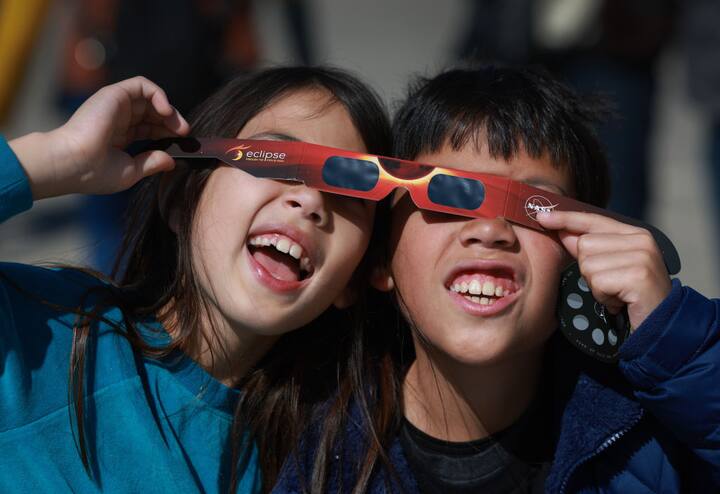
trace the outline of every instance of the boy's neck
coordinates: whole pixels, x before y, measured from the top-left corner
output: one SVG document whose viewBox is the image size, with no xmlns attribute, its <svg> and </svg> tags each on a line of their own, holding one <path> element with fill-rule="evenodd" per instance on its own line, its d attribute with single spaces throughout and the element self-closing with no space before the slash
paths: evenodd
<svg viewBox="0 0 720 494">
<path fill-rule="evenodd" d="M 416 345 L 417 358 L 410 368 L 403 383 L 404 405 L 404 415 L 414 426 L 433 437 L 453 442 L 463 442 L 481 439 L 505 429 L 517 421 L 533 400 L 539 387 L 542 370 L 542 348 L 534 355 L 523 354 L 506 361 L 482 366 L 474 366 L 458 362 L 450 357 L 435 350 L 431 359 L 424 348 Z"/>
</svg>

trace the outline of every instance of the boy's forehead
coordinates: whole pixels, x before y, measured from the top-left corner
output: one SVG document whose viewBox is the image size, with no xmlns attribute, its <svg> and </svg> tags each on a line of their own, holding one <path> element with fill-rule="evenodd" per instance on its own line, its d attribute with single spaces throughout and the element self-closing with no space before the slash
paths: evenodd
<svg viewBox="0 0 720 494">
<path fill-rule="evenodd" d="M 492 156 L 486 143 L 470 143 L 458 149 L 454 149 L 450 143 L 446 142 L 439 150 L 420 153 L 414 161 L 433 165 L 501 176 L 566 195 L 574 195 L 574 188 L 569 167 L 554 165 L 547 152 L 539 157 L 532 157 L 525 150 L 523 146 L 519 146 L 515 155 L 507 159 L 501 156 Z"/>
</svg>

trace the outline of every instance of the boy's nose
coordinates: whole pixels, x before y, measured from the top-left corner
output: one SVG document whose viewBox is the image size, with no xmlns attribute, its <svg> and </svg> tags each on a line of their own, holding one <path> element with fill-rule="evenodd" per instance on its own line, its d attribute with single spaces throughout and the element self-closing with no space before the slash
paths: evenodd
<svg viewBox="0 0 720 494">
<path fill-rule="evenodd" d="M 516 244 L 517 240 L 514 230 L 510 224 L 504 218 L 478 218 L 464 222 L 459 235 L 460 242 L 466 247 L 478 244 L 488 248 L 506 248 L 511 247 Z"/>
<path fill-rule="evenodd" d="M 304 218 L 310 221 L 318 227 L 322 227 L 326 225 L 329 219 L 329 214 L 326 208 L 325 199 L 322 193 L 314 189 L 299 184 L 289 186 L 283 195 L 283 205 L 293 210 L 298 213 Z"/>
</svg>

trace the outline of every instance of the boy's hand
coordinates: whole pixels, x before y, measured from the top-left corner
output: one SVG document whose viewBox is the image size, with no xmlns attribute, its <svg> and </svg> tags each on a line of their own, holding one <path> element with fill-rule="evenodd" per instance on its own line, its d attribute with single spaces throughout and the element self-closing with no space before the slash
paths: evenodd
<svg viewBox="0 0 720 494">
<path fill-rule="evenodd" d="M 587 282 L 595 299 L 607 307 L 610 312 L 617 313 L 626 305 L 632 330 L 638 327 L 671 291 L 671 282 L 660 251 L 650 232 L 642 228 L 629 225 L 601 215 L 566 211 L 554 211 L 550 213 L 537 213 L 537 219 L 543 227 L 557 231 L 560 240 L 569 253 L 578 261 L 581 273 Z"/>
<path fill-rule="evenodd" d="M 90 97 L 63 126 L 50 132 L 31 134 L 9 142 L 28 174 L 34 199 L 73 193 L 104 194 L 125 190 L 144 177 L 174 167 L 174 160 L 163 151 L 152 151 L 132 157 L 122 150 L 135 139 L 156 138 L 188 134 L 189 125 L 176 109 L 171 106 L 163 90 L 152 82 L 142 77 L 136 77 L 103 88 Z"/>
</svg>

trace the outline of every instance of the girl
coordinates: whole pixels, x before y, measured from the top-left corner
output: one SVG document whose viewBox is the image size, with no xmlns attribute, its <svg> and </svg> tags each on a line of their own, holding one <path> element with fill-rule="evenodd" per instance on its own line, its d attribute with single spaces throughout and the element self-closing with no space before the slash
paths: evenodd
<svg viewBox="0 0 720 494">
<path fill-rule="evenodd" d="M 503 218 L 467 218 L 419 210 L 405 193 L 395 193 L 387 258 L 372 278 L 377 289 L 392 293 L 405 324 L 397 328 L 393 318 L 375 322 L 384 330 L 369 331 L 363 356 L 352 365 L 368 379 L 349 402 L 334 401 L 327 408 L 327 423 L 308 436 L 295 460 L 287 463 L 275 492 L 310 492 L 537 493 L 715 492 L 720 484 L 720 454 L 717 381 L 720 376 L 720 345 L 718 335 L 718 304 L 669 279 L 659 249 L 648 231 L 601 216 L 574 212 L 538 213 L 537 220 L 558 235 L 511 224 Z M 490 66 L 475 70 L 452 70 L 418 84 L 395 116 L 395 154 L 400 158 L 502 176 L 600 206 L 608 197 L 607 163 L 590 126 L 598 114 L 583 100 L 543 72 Z M 619 367 L 593 361 L 570 346 L 562 336 L 553 335 L 557 326 L 555 312 L 562 268 L 575 257 L 589 291 L 612 312 L 625 307 L 633 332 L 620 349 Z M 338 439 L 325 441 L 329 428 Z"/>
<path fill-rule="evenodd" d="M 302 185 L 256 178 L 225 165 L 201 169 L 176 168 L 170 156 L 158 150 L 132 158 L 122 150 L 133 139 L 187 134 L 190 127 L 170 105 L 161 89 L 140 77 L 103 88 L 88 100 L 64 126 L 45 134 L 31 134 L 0 145 L 0 220 L 29 208 L 34 200 L 70 193 L 107 193 L 126 189 L 142 178 L 123 254 L 123 273 L 116 285 L 78 268 L 47 269 L 15 264 L 0 264 L 0 451 L 0 490 L 44 492 L 71 491 L 227 492 L 231 485 L 242 492 L 259 492 L 261 476 L 256 453 L 267 456 L 264 426 L 270 421 L 254 412 L 268 407 L 302 409 L 284 403 L 283 386 L 310 364 L 299 357 L 278 363 L 270 349 L 288 333 L 299 328 L 306 338 L 291 340 L 290 347 L 300 353 L 316 332 L 340 339 L 337 328 L 314 328 L 312 322 L 332 304 L 344 308 L 352 302 L 352 279 L 371 237 L 374 204 L 319 193 Z M 388 122 L 377 97 L 356 79 L 340 71 L 317 68 L 277 68 L 232 81 L 204 103 L 191 123 L 195 135 L 266 139 L 300 140 L 358 151 L 383 154 L 389 142 Z M 282 241 L 298 245 L 307 275 L 299 276 L 296 261 L 275 248 Z M 230 437 L 234 406 L 244 402 L 237 415 L 252 423 L 248 430 L 238 426 L 237 442 Z M 332 356 L 333 337 L 327 337 L 326 354 Z M 276 241 L 263 247 L 265 237 Z"/>
</svg>

